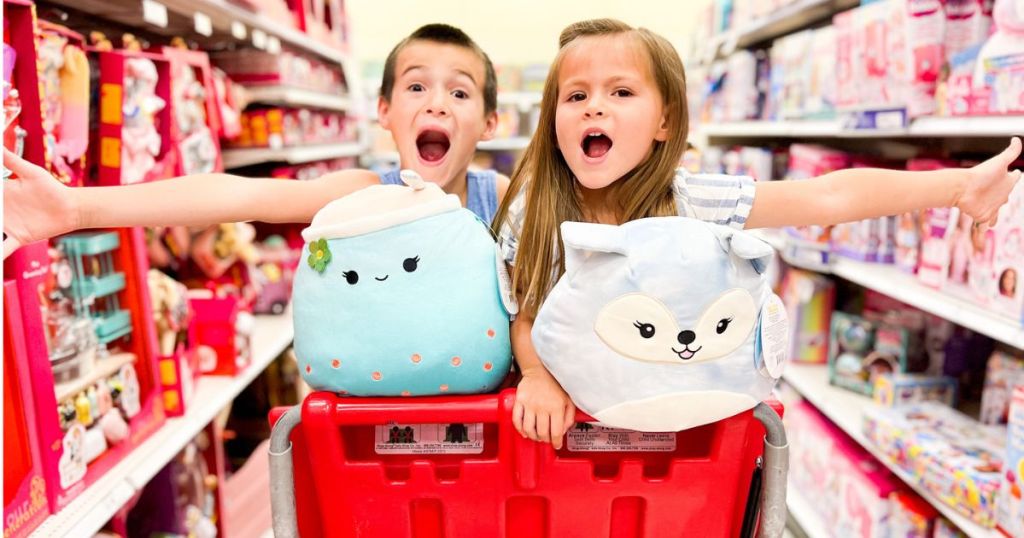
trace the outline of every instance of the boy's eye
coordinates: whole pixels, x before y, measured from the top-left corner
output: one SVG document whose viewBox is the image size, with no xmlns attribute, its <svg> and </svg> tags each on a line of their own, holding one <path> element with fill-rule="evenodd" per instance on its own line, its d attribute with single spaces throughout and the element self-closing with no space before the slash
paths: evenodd
<svg viewBox="0 0 1024 538">
<path fill-rule="evenodd" d="M 403 267 L 405 271 L 410 273 L 415 271 L 418 267 L 418 263 L 420 260 L 419 255 L 414 257 L 405 259 L 403 263 Z"/>
<path fill-rule="evenodd" d="M 415 92 L 419 92 L 424 91 L 424 87 L 420 84 L 419 83 L 415 83 L 410 85 L 408 89 L 411 91 Z"/>
<path fill-rule="evenodd" d="M 452 96 L 458 99 L 466 99 L 469 97 L 468 93 L 462 90 L 455 90 L 452 92 Z"/>
<path fill-rule="evenodd" d="M 634 95 L 632 94 L 634 93 L 627 89 L 619 89 L 614 92 L 614 96 L 621 97 L 628 97 Z"/>
<path fill-rule="evenodd" d="M 357 271 L 346 271 L 342 273 L 342 274 L 350 285 L 355 285 L 358 281 L 359 277 Z"/>
</svg>

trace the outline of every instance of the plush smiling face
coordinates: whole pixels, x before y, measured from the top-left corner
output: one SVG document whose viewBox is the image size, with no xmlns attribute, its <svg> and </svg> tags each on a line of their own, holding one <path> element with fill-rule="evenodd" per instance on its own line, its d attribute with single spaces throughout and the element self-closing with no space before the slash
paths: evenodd
<svg viewBox="0 0 1024 538">
<path fill-rule="evenodd" d="M 768 318 L 784 331 L 784 311 L 761 272 L 772 254 L 770 246 L 744 233 L 690 219 L 676 217 L 644 219 L 617 226 L 571 223 L 562 225 L 567 271 L 544 303 L 534 324 L 533 342 L 541 359 L 581 409 L 608 425 L 644 431 L 674 431 L 713 422 L 750 408 L 768 396 L 781 370 L 780 348 L 785 348 L 784 338 L 762 350 L 760 331 Z"/>
<path fill-rule="evenodd" d="M 307 257 L 296 272 L 294 297 L 295 345 L 300 371 L 312 388 L 363 396 L 387 396 L 482 392 L 496 387 L 509 371 L 511 356 L 508 335 L 508 315 L 499 291 L 495 244 L 485 225 L 455 199 L 444 196 L 435 185 L 428 186 L 437 196 L 408 193 L 407 187 L 374 186 L 325 207 L 304 234 L 308 242 Z M 363 207 L 366 214 L 354 220 L 350 218 Z M 433 205 L 441 208 L 430 213 L 422 209 Z"/>
</svg>

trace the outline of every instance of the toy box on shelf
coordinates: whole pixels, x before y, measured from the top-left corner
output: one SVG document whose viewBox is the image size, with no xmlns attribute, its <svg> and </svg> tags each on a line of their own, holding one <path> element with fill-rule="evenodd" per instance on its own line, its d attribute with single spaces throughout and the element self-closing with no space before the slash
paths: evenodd
<svg viewBox="0 0 1024 538">
<path fill-rule="evenodd" d="M 254 320 L 252 314 L 242 308 L 241 300 L 237 296 L 227 295 L 219 295 L 207 290 L 191 290 L 189 299 L 195 314 L 193 322 L 197 343 L 214 348 L 216 355 L 216 362 L 211 364 L 200 364 L 202 374 L 225 375 L 235 375 L 248 367 L 252 359 L 250 346 Z"/>
<path fill-rule="evenodd" d="M 171 80 L 171 107 L 174 115 L 170 128 L 170 136 L 178 154 L 178 165 L 177 174 L 184 175 L 223 171 L 218 134 L 221 130 L 217 98 L 209 57 L 206 52 L 174 47 L 162 47 L 161 54 L 169 61 Z"/>
<path fill-rule="evenodd" d="M 157 352 L 164 407 L 168 416 L 179 416 L 184 414 L 195 391 L 195 385 L 201 372 L 199 365 L 200 358 L 205 351 L 196 345 L 195 331 L 192 322 L 193 315 L 185 286 L 155 268 L 148 271 L 148 284 L 157 336 Z"/>
<path fill-rule="evenodd" d="M 6 261 L 6 274 L 14 277 L 27 343 L 27 360 L 32 376 L 30 388 L 34 408 L 40 413 L 36 425 L 42 454 L 50 508 L 59 511 L 161 425 L 164 417 L 157 377 L 154 333 L 146 281 L 145 249 L 141 229 L 119 229 L 62 236 L 51 247 L 44 241 L 24 246 Z"/>
<path fill-rule="evenodd" d="M 1016 386 L 1024 384 L 1024 352 L 1019 350 L 997 349 L 992 354 L 987 361 L 982 394 L 980 418 L 981 422 L 988 424 L 1003 424 L 1007 422 L 1011 396 Z"/>
<path fill-rule="evenodd" d="M 342 95 L 347 93 L 346 82 L 342 69 L 337 64 L 329 65 L 319 60 L 283 50 L 278 54 L 252 49 L 242 49 L 215 53 L 210 57 L 215 64 L 226 72 L 234 82 L 247 85 L 276 85 L 296 87 L 331 95 Z"/>
<path fill-rule="evenodd" d="M 16 285 L 12 279 L 4 282 L 3 302 L 4 306 L 4 339 L 3 412 L 5 429 L 3 454 L 4 458 L 4 521 L 3 526 L 4 536 L 8 538 L 19 538 L 27 536 L 50 514 L 42 463 L 41 446 L 37 441 L 36 422 L 36 412 L 32 397 L 24 330 L 22 326 L 20 306 Z"/>
<path fill-rule="evenodd" d="M 37 67 L 36 16 L 35 4 L 27 0 L 4 0 L 4 46 L 3 57 L 4 81 L 11 83 L 11 92 L 5 87 L 4 92 L 5 124 L 5 145 L 31 162 L 40 165 L 45 165 L 44 134 L 42 126 L 39 76 Z M 16 123 L 11 123 L 16 118 Z"/>
<path fill-rule="evenodd" d="M 306 32 L 309 36 L 318 41 L 340 48 L 346 45 L 347 27 L 342 0 L 289 0 L 289 5 L 299 29 Z"/>
<path fill-rule="evenodd" d="M 1000 529 L 1013 538 L 1019 538 L 1024 537 L 1024 501 L 1022 501 L 1022 477 L 1024 477 L 1024 386 L 1019 386 L 1013 389 L 1008 422 L 1004 479 L 1001 486 L 997 513 L 998 525 Z"/>
<path fill-rule="evenodd" d="M 787 307 L 790 324 L 790 358 L 795 361 L 823 364 L 827 362 L 828 354 L 830 321 L 834 307 L 835 287 L 831 280 L 826 277 L 797 269 L 789 269 L 783 281 L 781 294 Z"/>
<path fill-rule="evenodd" d="M 37 39 L 38 71 L 45 160 L 49 171 L 64 183 L 77 186 L 84 184 L 89 136 L 90 74 L 84 39 L 81 35 L 59 25 L 40 20 Z"/>
<path fill-rule="evenodd" d="M 944 405 L 931 401 L 898 408 L 869 407 L 865 409 L 863 428 L 865 436 L 891 461 L 913 475 L 920 485 L 932 492 L 935 496 L 978 524 L 988 528 L 995 525 L 996 500 L 1000 486 L 1002 461 L 1004 455 L 1005 433 L 1002 429 L 983 425 Z"/>
<path fill-rule="evenodd" d="M 935 401 L 953 407 L 956 403 L 956 395 L 957 383 L 955 379 L 948 377 L 935 377 L 917 374 L 898 374 L 876 376 L 873 397 L 876 404 L 888 407 L 900 406 L 925 401 Z"/>
<path fill-rule="evenodd" d="M 163 55 L 129 50 L 100 50 L 94 47 L 92 51 L 100 73 L 99 110 L 99 143 L 95 160 L 98 164 L 97 183 L 105 186 L 135 183 L 174 176 L 177 169 L 177 154 L 174 150 L 171 137 L 172 115 L 171 64 Z"/>
</svg>

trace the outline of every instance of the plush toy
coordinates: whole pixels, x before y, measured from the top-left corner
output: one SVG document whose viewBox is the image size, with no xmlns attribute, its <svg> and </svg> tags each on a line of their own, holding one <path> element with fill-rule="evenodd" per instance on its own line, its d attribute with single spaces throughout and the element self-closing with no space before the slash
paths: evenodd
<svg viewBox="0 0 1024 538">
<path fill-rule="evenodd" d="M 319 211 L 303 234 L 308 255 L 296 272 L 293 295 L 296 354 L 302 375 L 312 388 L 362 396 L 382 396 L 475 393 L 495 389 L 509 372 L 511 361 L 508 326 L 511 301 L 499 285 L 499 270 L 503 268 L 487 226 L 461 205 L 459 199 L 407 170 L 402 177 L 410 186 L 374 185 L 332 202 Z"/>
<path fill-rule="evenodd" d="M 751 408 L 768 397 L 780 374 L 788 347 L 785 307 L 772 291 L 764 271 L 774 252 L 768 244 L 743 232 L 682 217 L 640 219 L 618 226 L 567 222 L 561 226 L 566 270 L 540 309 L 532 333 L 533 344 L 543 362 L 580 409 L 605 425 L 641 431 L 677 431 L 717 421 Z"/>
</svg>

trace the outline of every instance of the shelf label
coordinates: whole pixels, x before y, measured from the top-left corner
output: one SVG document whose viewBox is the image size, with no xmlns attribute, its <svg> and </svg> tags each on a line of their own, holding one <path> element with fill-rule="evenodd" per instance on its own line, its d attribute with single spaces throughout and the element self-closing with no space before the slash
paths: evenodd
<svg viewBox="0 0 1024 538">
<path fill-rule="evenodd" d="M 406 424 L 388 423 L 390 424 L 375 426 L 375 453 L 380 454 L 482 454 L 484 445 L 483 423 L 421 424 Z"/>
<path fill-rule="evenodd" d="M 168 14 L 166 6 L 154 0 L 143 0 L 142 3 L 144 21 L 160 28 L 166 28 L 168 24 Z"/>
<path fill-rule="evenodd" d="M 252 29 L 252 45 L 258 49 L 265 50 L 267 45 L 267 34 L 261 30 L 257 29 Z"/>
<path fill-rule="evenodd" d="M 238 40 L 245 40 L 247 36 L 247 30 L 244 24 L 234 20 L 231 24 L 231 33 L 234 38 Z"/>
<path fill-rule="evenodd" d="M 197 33 L 208 37 L 212 35 L 213 31 L 212 22 L 209 16 L 197 11 L 194 14 L 194 26 Z"/>
</svg>

